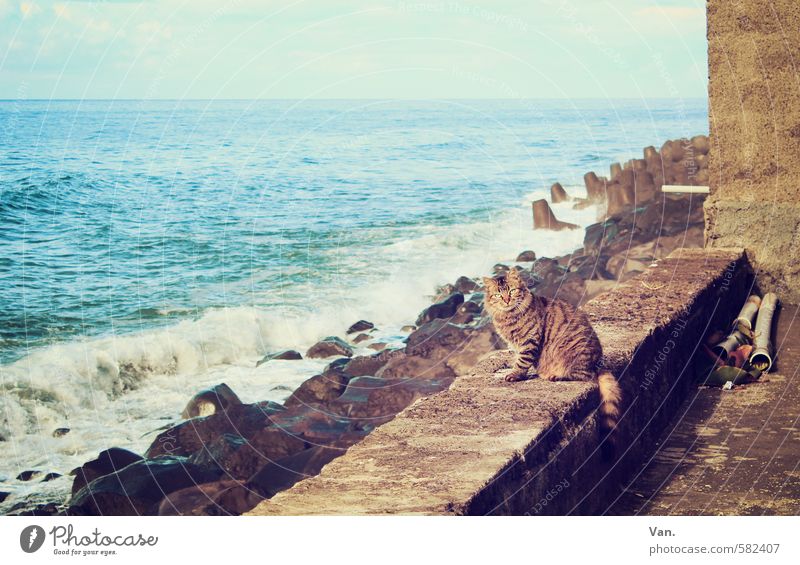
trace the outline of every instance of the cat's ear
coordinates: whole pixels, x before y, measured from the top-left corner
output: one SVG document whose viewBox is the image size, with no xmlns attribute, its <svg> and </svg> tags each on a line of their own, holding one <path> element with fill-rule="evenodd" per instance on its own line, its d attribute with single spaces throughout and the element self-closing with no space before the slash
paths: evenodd
<svg viewBox="0 0 800 565">
<path fill-rule="evenodd" d="M 482 279 L 484 286 L 488 289 L 495 289 L 496 287 L 496 282 L 493 278 L 487 277 L 483 277 Z"/>
</svg>

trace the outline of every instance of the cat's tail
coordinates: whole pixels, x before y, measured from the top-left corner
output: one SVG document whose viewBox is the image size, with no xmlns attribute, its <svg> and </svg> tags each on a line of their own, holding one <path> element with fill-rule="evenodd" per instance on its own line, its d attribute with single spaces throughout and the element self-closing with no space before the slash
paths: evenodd
<svg viewBox="0 0 800 565">
<path fill-rule="evenodd" d="M 622 391 L 616 378 L 610 372 L 606 371 L 599 375 L 598 380 L 601 403 L 599 409 L 599 425 L 604 442 L 612 455 L 615 447 L 615 434 L 613 433 L 618 423 L 620 415 L 620 407 L 622 400 Z"/>
</svg>

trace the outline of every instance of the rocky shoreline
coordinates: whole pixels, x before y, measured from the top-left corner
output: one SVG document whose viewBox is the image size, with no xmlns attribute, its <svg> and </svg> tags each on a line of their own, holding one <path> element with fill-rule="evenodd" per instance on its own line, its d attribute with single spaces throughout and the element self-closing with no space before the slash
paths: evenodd
<svg viewBox="0 0 800 565">
<path fill-rule="evenodd" d="M 324 465 L 421 397 L 446 389 L 458 376 L 467 373 L 486 353 L 505 348 L 484 312 L 480 273 L 473 277 L 465 275 L 438 289 L 432 304 L 419 314 L 403 348 L 393 349 L 372 338 L 373 323 L 360 319 L 340 335 L 325 338 L 305 352 L 285 351 L 269 354 L 258 364 L 307 357 L 332 359 L 323 371 L 305 381 L 283 404 L 267 401 L 245 405 L 224 382 L 193 396 L 183 413 L 184 421 L 161 432 L 143 456 L 120 448 L 110 448 L 75 470 L 71 497 L 66 507 L 54 502 L 34 506 L 23 500 L 11 507 L 10 514 L 43 515 L 238 515 L 308 476 L 317 475 Z M 663 184 L 707 185 L 709 141 L 705 135 L 665 142 L 661 149 L 644 148 L 643 158 L 612 164 L 607 178 L 588 171 L 584 177 L 586 197 L 572 199 L 576 207 L 605 204 L 604 219 L 586 228 L 583 247 L 561 257 L 538 257 L 533 250 L 523 250 L 513 265 L 495 264 L 494 274 L 517 268 L 536 293 L 578 305 L 640 273 L 678 247 L 703 247 L 703 195 L 672 195 L 661 192 Z M 534 229 L 575 229 L 573 225 L 557 221 L 545 200 L 533 203 Z M 551 188 L 552 202 L 562 202 L 571 198 L 558 182 Z M 355 357 L 353 345 L 369 342 L 375 354 Z M 36 472 L 30 471 L 30 480 L 41 480 Z"/>
</svg>

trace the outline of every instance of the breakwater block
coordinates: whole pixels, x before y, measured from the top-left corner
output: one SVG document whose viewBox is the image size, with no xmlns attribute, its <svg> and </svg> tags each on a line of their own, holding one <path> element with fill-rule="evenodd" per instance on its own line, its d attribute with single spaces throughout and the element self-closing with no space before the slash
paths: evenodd
<svg viewBox="0 0 800 565">
<path fill-rule="evenodd" d="M 503 379 L 513 355 L 509 352 L 493 352 L 478 363 L 471 374 L 457 378 L 447 390 L 422 398 L 323 468 L 322 472 L 259 504 L 250 515 L 468 514 L 526 514 L 537 515 L 602 514 L 617 497 L 621 489 L 652 451 L 656 439 L 694 386 L 689 360 L 708 330 L 733 318 L 752 287 L 752 272 L 742 249 L 678 249 L 655 267 L 583 305 L 592 320 L 604 347 L 604 363 L 619 379 L 625 395 L 624 412 L 617 430 L 617 455 L 612 461 L 602 458 L 595 415 L 599 400 L 595 384 L 576 382 L 544 382 L 538 379 L 508 384 Z"/>
</svg>

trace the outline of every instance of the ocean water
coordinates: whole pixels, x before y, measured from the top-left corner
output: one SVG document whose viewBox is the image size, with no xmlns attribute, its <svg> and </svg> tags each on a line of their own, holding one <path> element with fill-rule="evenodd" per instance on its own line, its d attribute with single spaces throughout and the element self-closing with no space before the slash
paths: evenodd
<svg viewBox="0 0 800 565">
<path fill-rule="evenodd" d="M 284 400 L 293 389 L 324 366 L 324 361 L 273 362 L 254 368 L 263 353 L 284 348 L 304 349 L 326 335 L 338 335 L 359 318 L 375 322 L 379 339 L 400 344 L 404 336 L 399 328 L 415 319 L 439 284 L 487 272 L 494 263 L 512 260 L 524 248 L 550 257 L 580 247 L 584 232 L 532 232 L 530 200 L 548 196 L 550 183 L 560 181 L 571 194 L 583 195 L 582 174 L 593 169 L 604 175 L 610 162 L 641 156 L 642 146 L 707 132 L 706 100 L 454 101 L 0 101 L 0 490 L 15 492 L 0 510 L 28 492 L 62 492 L 69 481 L 66 477 L 47 483 L 17 481 L 16 475 L 27 468 L 64 474 L 106 447 L 119 446 L 144 451 L 159 427 L 175 422 L 194 391 L 226 381 L 244 401 Z M 596 220 L 597 209 L 574 211 L 568 203 L 553 207 L 558 218 L 586 225 Z M 71 428 L 66 436 L 53 438 L 54 428 Z"/>
</svg>

